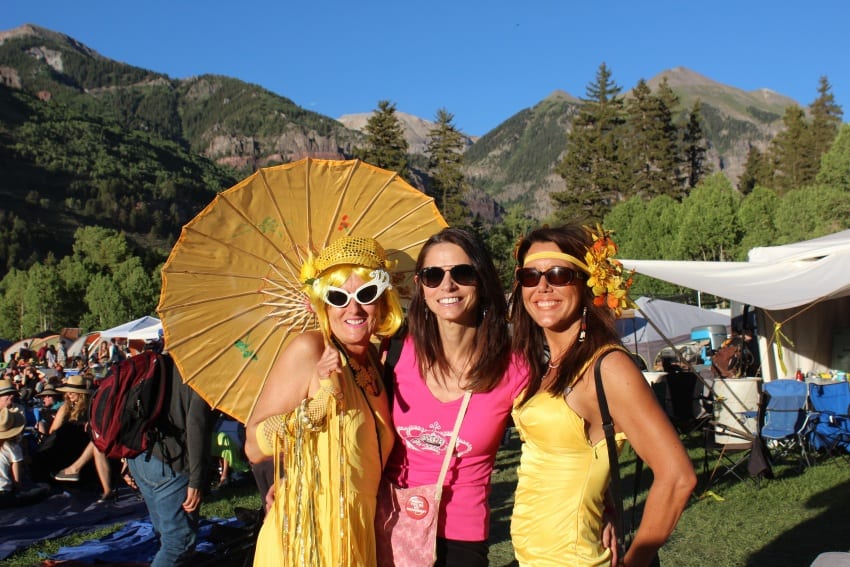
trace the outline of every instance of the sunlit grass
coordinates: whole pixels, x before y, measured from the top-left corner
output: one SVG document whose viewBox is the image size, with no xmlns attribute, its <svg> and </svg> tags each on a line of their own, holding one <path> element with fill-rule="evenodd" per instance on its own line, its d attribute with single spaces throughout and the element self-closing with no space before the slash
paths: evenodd
<svg viewBox="0 0 850 567">
<path fill-rule="evenodd" d="M 679 567 L 751 567 L 776 565 L 807 567 L 819 553 L 827 551 L 850 551 L 850 464 L 842 458 L 822 459 L 815 465 L 800 471 L 795 463 L 776 464 L 773 470 L 775 477 L 756 482 L 748 478 L 743 481 L 730 477 L 722 478 L 707 492 L 705 488 L 703 437 L 698 432 L 684 438 L 699 478 L 699 484 L 675 531 L 660 553 L 661 564 Z M 516 479 L 515 465 L 518 460 L 519 446 L 515 433 L 510 444 L 501 451 L 497 460 L 491 504 L 492 508 L 490 565 L 494 567 L 515 565 L 509 534 L 510 511 Z M 627 447 L 622 457 L 623 491 L 627 498 L 626 515 L 633 490 L 634 456 Z M 646 497 L 645 488 L 651 480 L 651 472 L 644 468 L 638 504 Z M 708 477 L 716 461 L 708 459 Z M 542 525 L 540 529 L 558 529 Z"/>
<path fill-rule="evenodd" d="M 763 479 L 759 484 L 751 480 L 720 479 L 707 494 L 703 475 L 704 453 L 701 435 L 695 433 L 685 440 L 700 482 L 674 533 L 661 552 L 662 564 L 680 567 L 752 567 L 772 565 L 807 567 L 820 552 L 850 550 L 850 463 L 842 459 L 824 459 L 800 472 L 793 463 L 774 466 L 775 479 Z M 493 477 L 490 560 L 491 567 L 516 566 L 509 534 L 510 519 L 519 453 L 519 442 L 514 431 L 510 441 L 498 454 Z M 248 481 L 227 487 L 207 497 L 201 510 L 205 517 L 230 518 L 238 507 L 257 510 L 262 502 L 249 478 Z M 102 537 L 120 528 L 122 523 L 109 528 L 55 539 L 35 545 L 12 556 L 2 564 L 14 567 L 32 567 L 63 546 L 74 546 L 91 539 Z M 623 488 L 630 502 L 633 485 L 634 458 L 627 448 L 622 459 Z M 645 499 L 645 487 L 650 483 L 651 473 L 644 469 L 639 500 Z M 541 529 L 558 529 L 553 526 L 541 526 Z"/>
</svg>

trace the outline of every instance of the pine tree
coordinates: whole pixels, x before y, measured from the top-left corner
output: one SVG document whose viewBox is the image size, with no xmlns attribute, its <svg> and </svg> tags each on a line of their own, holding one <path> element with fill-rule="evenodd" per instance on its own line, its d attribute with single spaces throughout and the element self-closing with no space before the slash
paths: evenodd
<svg viewBox="0 0 850 567">
<path fill-rule="evenodd" d="M 670 86 L 668 80 L 664 77 L 658 87 L 655 95 L 661 103 L 665 114 L 669 115 L 669 118 L 661 115 L 664 120 L 664 129 L 669 128 L 673 146 L 673 165 L 669 174 L 672 182 L 678 189 L 673 196 L 679 200 L 686 195 L 686 188 L 687 176 L 685 172 L 684 149 L 683 139 L 685 134 L 675 120 L 676 112 L 680 105 L 680 100 Z M 700 127 L 700 135 L 702 138 L 702 131 Z"/>
<path fill-rule="evenodd" d="M 814 155 L 819 162 L 821 156 L 827 152 L 835 139 L 842 124 L 843 113 L 841 107 L 836 103 L 827 78 L 823 76 L 819 79 L 818 98 L 809 105 L 809 109 L 811 117 L 810 138 Z"/>
<path fill-rule="evenodd" d="M 378 101 L 378 107 L 370 117 L 364 129 L 366 133 L 366 147 L 361 153 L 362 159 L 370 164 L 396 172 L 404 178 L 408 178 L 408 144 L 404 136 L 403 126 L 395 114 L 396 108 L 395 104 L 386 100 Z"/>
<path fill-rule="evenodd" d="M 690 110 L 687 123 L 684 127 L 682 137 L 683 168 L 685 187 L 688 192 L 697 185 L 708 175 L 712 173 L 711 164 L 706 161 L 707 145 L 702 126 L 701 103 L 698 98 Z"/>
<path fill-rule="evenodd" d="M 628 195 L 638 195 L 649 198 L 661 195 L 679 196 L 678 183 L 676 172 L 677 160 L 676 136 L 677 131 L 673 123 L 671 110 L 665 98 L 675 102 L 675 97 L 668 85 L 664 96 L 654 95 L 645 81 L 641 79 L 632 91 L 633 97 L 626 106 L 625 136 L 622 148 L 623 162 L 629 165 L 632 182 Z"/>
<path fill-rule="evenodd" d="M 777 134 L 770 144 L 769 152 L 774 171 L 772 187 L 781 194 L 793 189 L 802 187 L 811 183 L 814 179 L 817 172 L 812 154 L 814 150 L 809 142 L 809 127 L 805 119 L 804 111 L 798 105 L 792 105 L 786 109 L 783 119 L 785 129 Z"/>
<path fill-rule="evenodd" d="M 551 198 L 556 209 L 555 214 L 559 220 L 584 222 L 600 221 L 615 201 L 619 199 L 623 187 L 629 185 L 623 181 L 626 173 L 621 161 L 620 144 L 624 121 L 623 112 L 624 102 L 619 95 L 622 89 L 612 79 L 611 72 L 603 62 L 597 72 L 595 82 L 588 85 L 585 98 L 569 134 L 566 155 L 556 170 L 566 182 L 566 191 L 552 193 Z"/>
<path fill-rule="evenodd" d="M 445 109 L 439 109 L 436 114 L 435 125 L 429 132 L 427 151 L 429 158 L 429 163 L 435 194 L 439 196 L 439 207 L 449 225 L 454 226 L 462 226 L 469 222 L 468 211 L 462 201 L 466 191 L 466 181 L 462 172 L 464 140 L 462 135 L 452 122 L 455 117 Z"/>
<path fill-rule="evenodd" d="M 742 175 L 738 179 L 738 190 L 741 194 L 746 195 L 750 194 L 756 186 L 762 186 L 764 187 L 772 185 L 772 172 L 769 160 L 765 155 L 754 146 L 750 146 Z"/>
<path fill-rule="evenodd" d="M 822 156 L 821 165 L 816 181 L 818 184 L 829 185 L 850 193 L 850 124 L 842 125 L 836 138 L 829 150 Z"/>
</svg>

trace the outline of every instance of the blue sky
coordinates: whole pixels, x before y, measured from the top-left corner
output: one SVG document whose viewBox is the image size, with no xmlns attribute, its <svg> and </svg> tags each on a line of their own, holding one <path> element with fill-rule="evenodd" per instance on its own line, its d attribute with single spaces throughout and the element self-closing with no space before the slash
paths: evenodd
<svg viewBox="0 0 850 567">
<path fill-rule="evenodd" d="M 792 98 L 805 107 L 816 98 L 819 76 L 827 75 L 846 121 L 850 121 L 850 1 L 830 0 L 803 3 L 786 0 L 714 0 L 710 2 L 643 0 L 620 1 L 523 0 L 510 3 L 502 0 L 362 0 L 348 3 L 335 0 L 276 1 L 148 0 L 141 2 L 78 0 L 1 0 L 0 31 L 31 23 L 67 34 L 109 58 L 180 78 L 209 73 L 225 75 L 261 86 L 293 100 L 298 105 L 331 117 L 374 110 L 379 100 L 392 100 L 399 110 L 431 120 L 440 107 L 454 114 L 456 127 L 471 135 L 482 135 L 522 109 L 532 106 L 557 89 L 582 97 L 602 61 L 612 70 L 614 80 L 625 90 L 668 69 L 681 65 L 716 81 L 745 90 L 768 88 Z"/>
</svg>

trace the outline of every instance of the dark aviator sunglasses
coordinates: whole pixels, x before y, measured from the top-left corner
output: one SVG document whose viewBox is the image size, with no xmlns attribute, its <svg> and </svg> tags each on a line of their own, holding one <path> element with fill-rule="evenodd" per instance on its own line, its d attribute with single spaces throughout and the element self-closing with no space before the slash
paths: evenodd
<svg viewBox="0 0 850 567">
<path fill-rule="evenodd" d="M 442 267 L 427 267 L 422 269 L 418 272 L 418 276 L 423 285 L 430 288 L 436 288 L 443 282 L 446 272 L 448 271 L 452 279 L 456 284 L 466 286 L 473 286 L 478 284 L 478 276 L 474 266 L 467 264 L 460 264 L 454 266 L 447 270 Z"/>
<path fill-rule="evenodd" d="M 525 268 L 517 269 L 515 276 L 517 281 L 523 287 L 534 287 L 539 284 L 541 277 L 544 277 L 549 285 L 557 287 L 567 286 L 578 280 L 586 279 L 585 274 L 573 269 L 561 266 L 554 266 L 543 272 L 541 272 L 535 268 Z"/>
</svg>

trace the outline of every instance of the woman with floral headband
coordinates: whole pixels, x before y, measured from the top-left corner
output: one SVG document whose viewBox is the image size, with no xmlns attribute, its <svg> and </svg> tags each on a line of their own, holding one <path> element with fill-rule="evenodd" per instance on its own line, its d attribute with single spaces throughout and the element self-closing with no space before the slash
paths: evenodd
<svg viewBox="0 0 850 567">
<path fill-rule="evenodd" d="M 536 229 L 520 242 L 516 251 L 517 269 L 511 307 L 514 347 L 523 354 L 531 370 L 529 388 L 515 401 L 513 417 L 523 442 L 511 529 L 513 546 L 520 565 L 568 565 L 587 566 L 610 565 L 610 551 L 599 538 L 609 481 L 609 460 L 594 376 L 594 364 L 600 357 L 603 386 L 615 428 L 618 450 L 626 438 L 652 471 L 653 477 L 640 526 L 620 565 L 646 566 L 673 530 L 697 481 L 690 459 L 644 377 L 619 342 L 613 320 L 629 302 L 626 294 L 630 281 L 623 276 L 621 265 L 611 257 L 617 249 L 607 233 L 574 226 Z"/>
<path fill-rule="evenodd" d="M 301 271 L 304 290 L 321 328 L 298 335 L 285 347 L 270 373 L 247 426 L 246 451 L 274 456 L 274 463 L 283 465 L 286 473 L 273 475 L 278 479 L 273 502 L 267 514 L 257 543 L 254 565 L 287 566 L 375 566 L 374 511 L 382 468 L 392 449 L 393 439 L 387 397 L 381 382 L 378 356 L 370 340 L 394 334 L 404 318 L 396 292 L 391 288 L 386 257 L 380 245 L 371 238 L 343 237 L 330 244 L 315 258 L 308 258 Z"/>
</svg>

